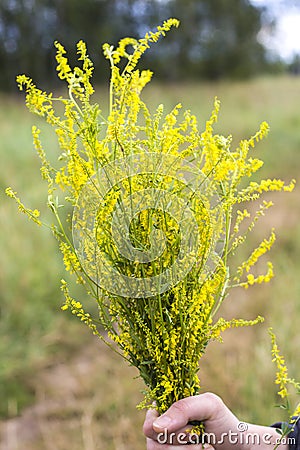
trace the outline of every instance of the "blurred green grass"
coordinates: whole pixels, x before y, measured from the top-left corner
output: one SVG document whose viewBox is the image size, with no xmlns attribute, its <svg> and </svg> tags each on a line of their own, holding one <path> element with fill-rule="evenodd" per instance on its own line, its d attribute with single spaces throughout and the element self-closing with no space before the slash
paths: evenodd
<svg viewBox="0 0 300 450">
<path fill-rule="evenodd" d="M 32 146 L 31 124 L 42 125 L 42 141 L 54 160 L 58 153 L 56 140 L 48 128 L 26 110 L 21 94 L 17 97 L 0 96 L 0 156 L 1 160 L 0 193 L 0 216 L 1 224 L 0 247 L 1 268 L 0 275 L 0 413 L 2 417 L 14 416 L 37 398 L 39 372 L 58 362 L 67 361 L 89 344 L 91 337 L 74 318 L 60 311 L 62 297 L 59 288 L 60 278 L 66 277 L 55 240 L 47 230 L 39 228 L 20 214 L 14 202 L 5 196 L 4 189 L 9 186 L 18 191 L 26 206 L 40 209 L 48 217 L 45 209 L 47 190 L 39 175 L 39 161 Z M 266 331 L 267 326 L 273 325 L 292 375 L 297 377 L 299 338 L 300 297 L 299 263 L 300 241 L 299 185 L 292 194 L 274 194 L 275 207 L 259 226 L 261 233 L 274 225 L 279 237 L 271 255 L 275 265 L 276 277 L 270 285 L 237 292 L 224 303 L 224 315 L 251 318 L 257 314 L 265 315 L 267 324 L 251 329 L 229 331 L 224 337 L 224 344 L 212 343 L 203 359 L 200 372 L 203 389 L 216 391 L 245 420 L 269 423 L 278 418 L 278 410 L 273 408 L 276 398 L 273 384 L 274 370 L 271 364 L 270 343 Z M 180 102 L 184 109 L 191 109 L 203 127 L 211 112 L 214 95 L 221 99 L 221 111 L 216 131 L 225 135 L 233 134 L 234 143 L 255 133 L 261 121 L 268 121 L 271 128 L 270 136 L 255 148 L 255 156 L 263 159 L 265 164 L 260 173 L 264 177 L 280 177 L 288 181 L 292 178 L 299 179 L 300 167 L 300 78 L 282 77 L 270 77 L 241 82 L 204 83 L 161 85 L 155 82 L 145 90 L 144 99 L 153 109 L 160 103 L 164 103 L 166 112 Z M 128 374 L 125 367 L 121 377 L 119 372 L 116 382 L 128 390 Z M 99 88 L 95 96 L 96 101 L 106 96 L 106 90 Z M 106 389 L 105 379 L 98 386 L 100 396 Z M 134 421 L 136 410 L 127 413 Z"/>
<path fill-rule="evenodd" d="M 19 192 L 25 204 L 34 205 L 47 215 L 46 206 L 47 190 L 40 178 L 40 164 L 32 145 L 31 126 L 35 118 L 26 110 L 21 95 L 18 99 L 1 96 L 0 129 L 1 141 L 0 146 L 1 168 L 0 184 L 1 188 L 0 207 L 1 234 L 0 239 L 0 258 L 1 262 L 0 283 L 1 288 L 0 299 L 0 415 L 4 416 L 18 412 L 24 406 L 32 401 L 34 390 L 32 376 L 38 368 L 46 363 L 49 355 L 55 355 L 59 351 L 61 336 L 67 336 L 66 345 L 73 347 L 71 335 L 68 345 L 68 333 L 64 334 L 66 328 L 71 332 L 73 325 L 60 311 L 62 300 L 59 287 L 61 278 L 66 275 L 57 250 L 56 243 L 49 231 L 28 221 L 26 217 L 18 212 L 16 205 L 6 197 L 4 190 L 8 186 Z M 57 149 L 54 139 L 49 132 L 44 136 L 51 152 L 55 153 Z"/>
</svg>

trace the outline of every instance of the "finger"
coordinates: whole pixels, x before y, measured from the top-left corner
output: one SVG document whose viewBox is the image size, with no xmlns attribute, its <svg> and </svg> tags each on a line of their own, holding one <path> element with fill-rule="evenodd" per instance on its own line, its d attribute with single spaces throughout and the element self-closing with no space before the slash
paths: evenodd
<svg viewBox="0 0 300 450">
<path fill-rule="evenodd" d="M 153 423 L 159 416 L 158 412 L 154 409 L 149 409 L 146 413 L 145 422 L 144 420 L 143 429 L 144 434 L 152 439 L 157 440 L 157 436 L 160 435 L 167 433 L 167 428 L 162 431 L 158 433 L 154 431 L 153 427 Z M 193 429 L 192 425 L 186 425 L 178 429 L 173 433 L 173 437 L 174 436 L 179 434 L 181 437 L 184 433 L 188 436 L 189 431 Z"/>
<path fill-rule="evenodd" d="M 170 442 L 174 443 L 178 443 L 188 442 L 189 436 L 189 432 L 193 429 L 192 425 L 187 425 L 173 432 L 171 438 L 168 435 L 168 431 L 165 429 L 158 433 L 154 431 L 153 427 L 153 423 L 159 416 L 158 411 L 151 409 L 147 411 L 143 427 L 143 431 L 146 436 L 161 443 L 165 443 Z"/>
<path fill-rule="evenodd" d="M 158 432 L 166 429 L 169 431 L 177 430 L 187 425 L 190 420 L 197 420 L 204 421 L 212 416 L 214 408 L 214 402 L 215 398 L 210 399 L 206 394 L 201 394 L 199 395 L 185 398 L 175 403 L 163 414 L 161 416 L 154 420 L 153 426 L 154 430 Z"/>
<path fill-rule="evenodd" d="M 146 414 L 145 420 L 143 426 L 143 431 L 145 435 L 146 436 L 150 438 L 155 439 L 157 435 L 157 434 L 153 429 L 153 423 L 159 416 L 158 412 L 154 409 L 149 409 Z"/>
<path fill-rule="evenodd" d="M 213 394 L 207 393 L 181 399 L 172 405 L 164 414 L 154 420 L 153 425 L 153 429 L 158 433 L 166 430 L 169 432 L 181 429 L 188 424 L 189 421 L 196 420 L 202 421 L 211 420 L 215 422 L 221 422 L 221 419 L 226 416 L 226 422 L 230 419 L 235 419 L 234 415 L 227 408 L 219 397 Z"/>
</svg>

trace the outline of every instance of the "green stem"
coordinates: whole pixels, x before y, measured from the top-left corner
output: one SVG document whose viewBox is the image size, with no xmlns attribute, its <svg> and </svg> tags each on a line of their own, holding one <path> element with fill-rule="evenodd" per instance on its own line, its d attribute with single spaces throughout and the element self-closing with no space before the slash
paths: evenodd
<svg viewBox="0 0 300 450">
<path fill-rule="evenodd" d="M 73 96 L 72 92 L 72 88 L 70 86 L 69 91 L 69 96 L 71 100 L 75 106 L 82 118 L 84 118 L 83 112 L 81 110 L 79 106 Z"/>
</svg>

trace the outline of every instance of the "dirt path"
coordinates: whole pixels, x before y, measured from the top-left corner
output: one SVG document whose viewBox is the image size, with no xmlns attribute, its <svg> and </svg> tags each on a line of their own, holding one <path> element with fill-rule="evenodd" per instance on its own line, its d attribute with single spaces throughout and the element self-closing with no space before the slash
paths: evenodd
<svg viewBox="0 0 300 450">
<path fill-rule="evenodd" d="M 90 450 L 103 449 L 107 450 L 140 449 L 144 447 L 144 440 L 140 431 L 143 415 L 136 410 L 135 405 L 140 401 L 139 392 L 140 385 L 138 381 L 132 379 L 136 374 L 133 368 L 128 368 L 121 358 L 100 342 L 91 338 L 91 343 L 67 363 L 62 363 L 44 369 L 36 375 L 35 383 L 36 389 L 36 401 L 34 405 L 24 410 L 20 416 L 9 420 L 0 422 L 0 450 Z"/>
</svg>

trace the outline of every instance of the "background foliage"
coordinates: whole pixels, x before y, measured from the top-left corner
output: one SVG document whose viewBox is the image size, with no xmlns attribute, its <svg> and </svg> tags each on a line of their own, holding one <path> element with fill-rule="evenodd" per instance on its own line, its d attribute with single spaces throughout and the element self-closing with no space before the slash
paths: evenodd
<svg viewBox="0 0 300 450">
<path fill-rule="evenodd" d="M 75 52 L 75 43 L 82 39 L 87 43 L 91 57 L 96 62 L 96 77 L 100 80 L 107 79 L 108 69 L 99 58 L 101 46 L 105 41 L 114 44 L 122 37 L 127 36 L 141 37 L 147 31 L 169 17 L 177 17 L 181 22 L 180 35 L 174 31 L 157 49 L 150 50 L 144 59 L 144 64 L 156 72 L 157 77 L 175 81 L 180 78 L 198 78 L 247 77 L 265 71 L 278 69 L 280 65 L 270 60 L 264 47 L 257 39 L 258 31 L 267 25 L 263 8 L 254 7 L 249 0 L 153 0 L 85 0 L 84 4 L 78 0 L 2 0 L 0 6 L 0 81 L 2 89 L 14 89 L 14 81 L 16 73 L 27 73 L 40 85 L 48 85 L 55 82 L 53 41 L 57 40 L 62 42 L 69 52 Z"/>
</svg>

